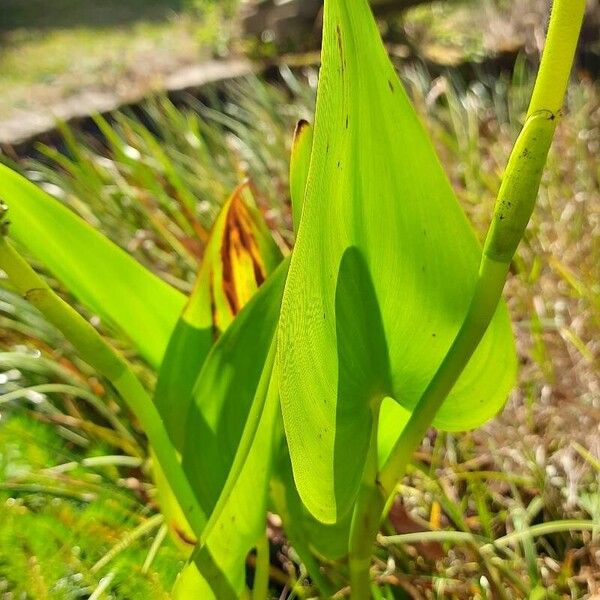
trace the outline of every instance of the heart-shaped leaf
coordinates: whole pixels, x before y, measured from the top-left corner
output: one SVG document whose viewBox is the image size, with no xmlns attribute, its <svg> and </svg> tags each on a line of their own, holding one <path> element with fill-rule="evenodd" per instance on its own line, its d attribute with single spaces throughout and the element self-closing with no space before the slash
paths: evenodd
<svg viewBox="0 0 600 600">
<path fill-rule="evenodd" d="M 388 58 L 366 0 L 327 0 L 325 4 L 324 41 L 311 162 L 300 224 L 284 295 L 279 332 L 280 391 L 286 433 L 299 494 L 310 511 L 323 522 L 336 522 L 349 511 L 358 489 L 371 433 L 370 405 L 389 395 L 408 410 L 414 406 L 445 355 L 467 311 L 477 277 L 480 249 L 472 230 L 453 193 L 430 142 Z M 472 428 L 494 415 L 501 407 L 513 382 L 516 362 L 510 325 L 505 307 L 501 305 L 481 345 L 435 419 L 436 427 L 453 430 Z M 383 436 L 390 438 L 389 427 L 399 433 L 404 423 L 379 420 Z"/>
</svg>

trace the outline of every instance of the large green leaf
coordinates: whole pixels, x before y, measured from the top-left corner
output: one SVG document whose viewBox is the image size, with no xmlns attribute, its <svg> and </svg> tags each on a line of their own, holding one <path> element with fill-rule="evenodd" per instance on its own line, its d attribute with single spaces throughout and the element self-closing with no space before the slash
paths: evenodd
<svg viewBox="0 0 600 600">
<path fill-rule="evenodd" d="M 244 581 L 244 559 L 264 530 L 266 511 L 266 493 L 271 471 L 272 452 L 281 435 L 275 428 L 278 405 L 278 386 L 271 379 L 275 354 L 275 334 L 288 264 L 287 259 L 261 287 L 210 351 L 194 389 L 194 401 L 188 415 L 183 456 L 184 469 L 209 519 L 209 529 L 203 543 L 195 553 L 194 562 L 181 577 L 176 590 L 182 599 L 194 586 L 202 598 L 229 598 L 241 591 Z M 214 596 L 208 594 L 210 587 Z"/>
<path fill-rule="evenodd" d="M 9 207 L 11 224 L 10 235 L 25 247 L 85 305 L 125 334 L 147 360 L 155 367 L 160 364 L 170 336 L 185 302 L 183 295 L 151 273 L 122 250 L 56 200 L 20 175 L 0 164 L 0 197 Z"/>
<path fill-rule="evenodd" d="M 357 493 L 370 437 L 371 404 L 389 395 L 408 410 L 415 405 L 447 351 L 465 315 L 474 288 L 481 252 L 471 227 L 458 204 L 428 138 L 388 58 L 366 0 L 327 0 L 325 6 L 324 42 L 310 170 L 298 234 L 285 290 L 279 332 L 280 389 L 284 421 L 296 482 L 302 500 L 315 516 L 325 522 L 337 522 L 349 509 Z M 454 431 L 474 427 L 494 415 L 501 407 L 513 382 L 516 362 L 507 310 L 501 305 L 486 336 L 436 418 L 436 426 Z M 380 419 L 381 435 L 387 439 L 399 433 L 405 420 Z"/>
<path fill-rule="evenodd" d="M 159 374 L 154 399 L 176 450 L 182 452 L 193 389 L 205 360 L 213 344 L 281 261 L 281 253 L 255 205 L 248 182 L 237 188 L 221 210 L 212 230 L 193 291 L 172 335 Z M 190 551 L 196 543 L 196 539 L 163 475 L 158 464 L 154 460 L 153 469 L 159 503 L 174 540 L 185 551 Z M 198 385 L 205 386 L 206 382 L 202 381 Z"/>
<path fill-rule="evenodd" d="M 170 436 L 177 449 L 182 450 L 188 410 L 193 388 L 207 355 L 213 344 L 281 261 L 282 255 L 255 204 L 248 183 L 244 183 L 237 188 L 221 210 L 212 230 L 193 291 L 172 335 L 160 370 L 155 393 L 155 402 L 164 420 Z"/>
</svg>

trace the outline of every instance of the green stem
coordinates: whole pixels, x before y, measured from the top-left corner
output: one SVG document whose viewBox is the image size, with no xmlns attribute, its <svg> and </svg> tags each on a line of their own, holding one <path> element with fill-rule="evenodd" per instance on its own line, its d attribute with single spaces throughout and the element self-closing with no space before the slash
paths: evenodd
<svg viewBox="0 0 600 600">
<path fill-rule="evenodd" d="M 56 497 L 62 497 L 79 501 L 80 502 L 93 502 L 97 497 L 94 492 L 75 492 L 62 487 L 33 483 L 7 482 L 0 482 L 0 491 L 4 491 L 27 494 L 41 494 Z"/>
<path fill-rule="evenodd" d="M 100 600 L 103 596 L 105 592 L 109 589 L 114 579 L 118 572 L 114 570 L 108 573 L 109 574 L 102 578 L 95 589 L 89 597 L 89 600 Z"/>
<path fill-rule="evenodd" d="M 384 496 L 377 480 L 378 470 L 377 441 L 380 401 L 374 405 L 372 412 L 372 425 L 370 445 L 361 484 L 355 505 L 351 525 L 349 545 L 349 562 L 352 600 L 369 600 L 371 596 L 371 589 L 370 566 L 374 543 L 380 524 L 381 517 L 384 507 Z"/>
<path fill-rule="evenodd" d="M 141 569 L 141 573 L 144 575 L 147 575 L 151 566 L 155 559 L 161 546 L 165 539 L 168 533 L 169 529 L 167 525 L 163 523 L 160 528 L 152 543 Z"/>
<path fill-rule="evenodd" d="M 169 484 L 174 493 L 183 512 L 195 536 L 199 539 L 203 532 L 206 521 L 204 514 L 185 474 L 177 453 L 174 448 L 160 416 L 155 406 L 137 378 L 127 366 L 120 377 L 112 381 L 113 384 L 139 420 Z"/>
<path fill-rule="evenodd" d="M 560 111 L 566 91 L 585 10 L 586 0 L 554 0 L 546 41 L 538 75 L 529 108 L 528 116 L 541 110 L 547 110 L 555 114 Z"/>
<path fill-rule="evenodd" d="M 255 574 L 252 595 L 252 600 L 263 600 L 268 599 L 269 591 L 270 550 L 268 537 L 265 532 L 258 541 L 256 547 L 256 555 Z"/>
<path fill-rule="evenodd" d="M 96 573 L 100 571 L 117 556 L 128 548 L 136 541 L 162 525 L 164 521 L 163 515 L 159 514 L 150 517 L 133 530 L 129 532 L 90 568 L 91 573 Z"/>
<path fill-rule="evenodd" d="M 0 213 L 0 267 L 7 275 L 19 293 L 42 313 L 50 323 L 56 326 L 74 346 L 82 358 L 109 379 L 131 410 L 139 420 L 146 434 L 171 487 L 176 495 L 193 530 L 199 539 L 205 524 L 205 519 L 194 493 L 186 477 L 157 410 L 146 391 L 133 373 L 127 361 L 101 337 L 92 325 L 57 295 L 17 252 L 4 236 L 6 225 L 2 223 Z"/>
<path fill-rule="evenodd" d="M 392 494 L 397 481 L 404 475 L 407 466 L 440 407 L 451 390 L 479 344 L 493 317 L 500 299 L 511 261 L 533 211 L 544 167 L 555 130 L 558 112 L 563 102 L 585 8 L 585 0 L 555 0 L 552 13 L 546 45 L 527 120 L 511 154 L 499 193 L 491 226 L 487 236 L 475 290 L 464 321 L 446 356 L 421 397 L 382 471 L 380 479 L 386 494 Z"/>
</svg>

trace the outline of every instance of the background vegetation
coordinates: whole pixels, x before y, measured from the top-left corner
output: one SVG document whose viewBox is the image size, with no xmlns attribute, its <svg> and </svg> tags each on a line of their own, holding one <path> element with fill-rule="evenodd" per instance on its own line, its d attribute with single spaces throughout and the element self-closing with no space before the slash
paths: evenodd
<svg viewBox="0 0 600 600">
<path fill-rule="evenodd" d="M 379 573 L 392 598 L 517 598 L 536 597 L 589 599 L 600 592 L 600 543 L 591 523 L 600 524 L 600 171 L 600 95 L 597 82 L 581 74 L 574 80 L 543 183 L 538 208 L 515 262 L 507 293 L 521 364 L 519 384 L 501 416 L 481 430 L 458 435 L 429 433 L 387 524 L 388 533 L 406 535 L 405 544 L 378 548 Z M 106 382 L 79 360 L 63 338 L 0 279 L 0 592 L 7 598 L 165 598 L 182 563 L 156 510 L 143 436 Z M 202 102 L 191 97 L 177 107 L 160 95 L 137 110 L 96 118 L 92 132 L 63 126 L 58 146 L 39 146 L 35 157 L 0 156 L 17 166 L 168 281 L 189 292 L 208 231 L 219 206 L 243 177 L 249 176 L 258 189 L 260 204 L 282 248 L 293 243 L 286 172 L 292 129 L 297 118 L 311 116 L 316 75 L 310 68 L 293 72 L 282 67 L 275 84 L 251 79 L 206 91 Z M 481 237 L 485 232 L 503 167 L 523 119 L 533 79 L 526 60 L 518 60 L 510 75 L 490 76 L 482 70 L 473 81 L 453 71 L 433 77 L 422 66 L 401 64 L 402 77 L 432 136 L 461 202 Z M 72 13 L 70 28 L 108 51 L 122 54 L 116 40 L 142 44 L 187 43 L 180 33 L 209 6 L 186 7 L 188 16 L 165 22 L 163 16 L 179 2 L 148 2 L 143 25 L 133 4 L 118 3 L 84 23 Z M 310 597 L 310 586 L 292 548 L 287 547 L 274 514 L 269 524 L 272 547 L 272 597 Z M 56 72 L 86 69 L 70 59 L 51 22 L 36 25 L 48 35 L 15 34 L 9 18 L 3 43 L 56 43 L 66 62 Z M 197 208 L 190 225 L 177 218 L 182 197 L 193 197 Z M 4 55 L 0 75 L 6 82 L 26 80 Z M 581 519 L 581 530 L 561 530 L 561 520 Z M 152 386 L 151 376 L 142 361 L 135 362 L 140 375 Z M 60 61 L 52 46 L 43 47 L 40 55 Z M 409 535 L 428 530 L 429 543 L 419 542 Z M 97 50 L 97 73 L 105 73 L 101 56 Z M 12 0 L 14 20 L 23 3 Z M 33 25 L 42 11 L 27 13 Z M 116 336 L 106 325 L 98 324 L 107 336 Z M 129 353 L 125 340 L 116 341 Z"/>
</svg>

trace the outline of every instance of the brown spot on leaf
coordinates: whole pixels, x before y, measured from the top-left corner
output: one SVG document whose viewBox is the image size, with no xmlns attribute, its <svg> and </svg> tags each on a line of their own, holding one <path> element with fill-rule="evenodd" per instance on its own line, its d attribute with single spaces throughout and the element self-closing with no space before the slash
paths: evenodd
<svg viewBox="0 0 600 600">
<path fill-rule="evenodd" d="M 222 287 L 233 315 L 237 314 L 245 303 L 239 296 L 239 292 L 236 288 L 235 265 L 240 263 L 239 258 L 246 254 L 251 259 L 254 277 L 257 287 L 261 285 L 266 278 L 266 270 L 260 252 L 259 247 L 253 233 L 253 222 L 249 211 L 242 198 L 242 194 L 248 183 L 246 182 L 237 188 L 233 195 L 226 219 L 221 250 L 221 259 L 223 270 L 223 276 Z"/>
<path fill-rule="evenodd" d="M 302 120 L 299 120 L 296 126 L 294 133 L 294 140 L 298 139 L 299 137 L 302 133 L 305 128 L 309 126 L 309 122 L 304 119 L 300 119 Z"/>
<path fill-rule="evenodd" d="M 193 547 L 197 544 L 197 540 L 191 537 L 184 531 L 179 527 L 175 521 L 171 521 L 171 528 L 179 539 L 185 544 Z"/>
<path fill-rule="evenodd" d="M 209 276 L 209 293 L 211 314 L 212 330 L 212 336 L 214 341 L 218 340 L 219 334 L 219 317 L 216 305 L 214 283 L 214 273 L 211 269 Z"/>
</svg>

